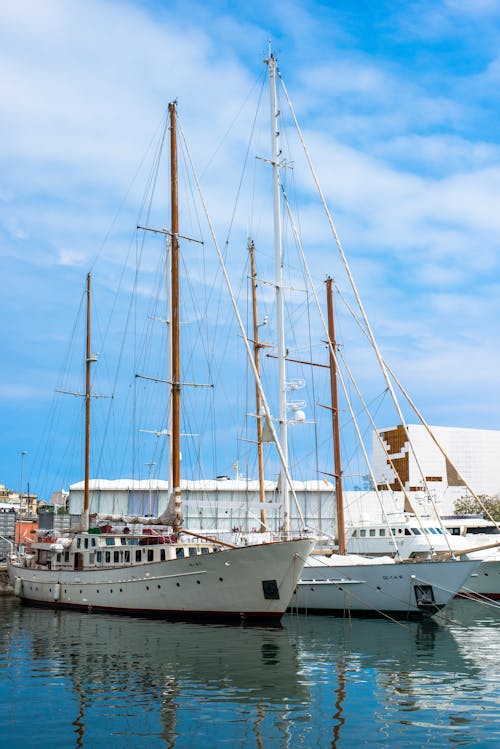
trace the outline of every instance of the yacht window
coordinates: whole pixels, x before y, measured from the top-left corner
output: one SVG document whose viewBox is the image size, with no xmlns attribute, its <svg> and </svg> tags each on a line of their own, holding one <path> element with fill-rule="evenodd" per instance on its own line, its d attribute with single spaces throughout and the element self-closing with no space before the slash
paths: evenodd
<svg viewBox="0 0 500 749">
<path fill-rule="evenodd" d="M 209 548 L 207 547 L 202 547 L 201 550 L 201 554 L 208 554 L 209 552 Z"/>
<path fill-rule="evenodd" d="M 77 548 L 80 548 L 81 546 L 81 539 L 79 536 L 77 539 Z"/>
<path fill-rule="evenodd" d="M 403 530 L 402 528 L 398 528 L 397 530 L 398 534 L 403 534 Z"/>
<path fill-rule="evenodd" d="M 96 547 L 96 540 L 93 536 L 91 539 L 91 545 L 92 547 Z"/>
<path fill-rule="evenodd" d="M 127 544 L 130 545 L 138 545 L 139 539 L 135 537 L 129 537 L 127 540 Z"/>
<path fill-rule="evenodd" d="M 125 550 L 125 562 L 128 563 L 130 562 L 130 552 L 129 550 Z"/>
<path fill-rule="evenodd" d="M 437 534 L 439 534 L 443 535 L 443 532 L 441 528 L 437 528 L 435 529 Z"/>
<path fill-rule="evenodd" d="M 111 552 L 107 551 L 105 553 L 105 561 L 106 563 L 110 563 L 111 559 Z"/>
<path fill-rule="evenodd" d="M 88 537 L 85 537 L 84 540 L 84 548 L 87 549 L 88 549 L 89 544 L 89 540 Z"/>
<path fill-rule="evenodd" d="M 454 527 L 455 528 L 450 528 L 449 530 L 452 536 L 453 535 L 460 535 L 460 528 Z"/>
<path fill-rule="evenodd" d="M 196 556 L 197 554 L 197 549 L 194 547 L 189 547 L 189 556 Z"/>
<path fill-rule="evenodd" d="M 118 563 L 119 561 L 119 552 L 117 551 L 116 550 L 113 554 L 113 559 L 114 563 Z"/>
<path fill-rule="evenodd" d="M 365 537 L 366 535 L 366 531 L 367 530 L 363 529 L 361 530 L 360 531 L 360 537 Z"/>
<path fill-rule="evenodd" d="M 423 527 L 422 530 L 424 534 L 429 535 L 429 529 L 425 527 Z"/>
<path fill-rule="evenodd" d="M 160 551 L 160 559 L 161 561 L 165 561 L 166 557 L 166 554 L 165 549 L 162 548 Z"/>
<path fill-rule="evenodd" d="M 64 561 L 69 563 L 70 555 L 69 551 L 65 551 L 67 552 L 64 552 Z"/>
<path fill-rule="evenodd" d="M 405 532 L 404 535 L 409 536 L 411 536 L 412 535 L 409 529 L 407 528 L 405 528 Z"/>
<path fill-rule="evenodd" d="M 357 536 L 357 531 L 355 528 L 352 533 L 352 536 L 353 538 Z"/>
<path fill-rule="evenodd" d="M 98 564 L 102 563 L 102 552 L 100 551 L 98 551 L 96 555 Z"/>
<path fill-rule="evenodd" d="M 391 533 L 394 537 L 396 534 L 396 529 L 394 528 L 391 529 Z"/>
<path fill-rule="evenodd" d="M 432 532 L 430 533 L 436 535 L 436 529 L 435 529 L 431 527 L 430 529 L 429 527 L 429 531 Z"/>
<path fill-rule="evenodd" d="M 379 536 L 381 536 L 381 537 L 385 536 L 385 529 L 381 528 L 380 530 L 379 528 Z"/>
<path fill-rule="evenodd" d="M 57 562 L 61 562 L 61 555 L 59 552 L 56 556 L 56 558 Z"/>
<path fill-rule="evenodd" d="M 135 554 L 135 558 L 137 562 L 140 562 L 141 560 L 141 550 L 139 549 L 137 549 Z"/>
<path fill-rule="evenodd" d="M 183 558 L 184 556 L 184 548 L 182 547 L 177 547 L 176 550 L 176 557 L 179 558 Z"/>
<path fill-rule="evenodd" d="M 413 528 L 411 529 L 413 534 L 416 535 L 421 535 L 420 530 L 417 529 L 417 528 Z"/>
<path fill-rule="evenodd" d="M 115 538 L 109 537 L 108 537 L 105 539 L 107 547 L 108 546 L 115 545 Z"/>
<path fill-rule="evenodd" d="M 370 537 L 374 537 L 376 534 L 376 533 L 375 529 L 370 529 L 369 532 Z"/>
<path fill-rule="evenodd" d="M 153 561 L 154 559 L 154 550 L 152 549 L 148 549 L 147 553 L 147 557 L 148 561 Z"/>
</svg>

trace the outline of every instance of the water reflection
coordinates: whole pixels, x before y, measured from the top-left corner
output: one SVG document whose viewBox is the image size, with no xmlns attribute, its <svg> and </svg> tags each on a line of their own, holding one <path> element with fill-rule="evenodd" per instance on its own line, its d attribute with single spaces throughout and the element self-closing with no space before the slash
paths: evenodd
<svg viewBox="0 0 500 749">
<path fill-rule="evenodd" d="M 33 725 L 43 729 L 38 746 L 149 747 L 233 746 L 244 747 L 342 747 L 367 744 L 404 748 L 428 742 L 431 746 L 464 745 L 482 738 L 483 746 L 494 746 L 498 738 L 498 669 L 495 658 L 499 619 L 494 615 L 473 618 L 471 602 L 462 602 L 445 625 L 431 621 L 400 624 L 376 620 L 343 620 L 332 617 L 285 617 L 283 629 L 250 628 L 166 622 L 19 607 L 12 599 L 0 599 L 0 669 L 3 676 L 0 694 L 8 720 L 6 739 L 10 749 L 26 746 L 26 705 Z"/>
</svg>

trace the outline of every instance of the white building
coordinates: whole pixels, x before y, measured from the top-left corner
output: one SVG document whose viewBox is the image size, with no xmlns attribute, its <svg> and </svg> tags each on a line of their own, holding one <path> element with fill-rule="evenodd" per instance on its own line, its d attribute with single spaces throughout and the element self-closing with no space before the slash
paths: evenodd
<svg viewBox="0 0 500 749">
<path fill-rule="evenodd" d="M 493 495 L 500 493 L 500 431 L 450 427 L 430 427 L 437 440 L 449 457 L 448 461 L 423 425 L 412 424 L 407 426 L 410 443 L 401 425 L 382 429 L 378 433 L 382 439 L 382 445 L 375 431 L 373 435 L 372 450 L 374 474 L 379 487 L 397 491 L 401 488 L 395 472 L 407 491 L 420 491 L 427 484 L 431 492 L 441 499 L 448 500 L 447 504 L 459 496 L 466 494 L 466 487 L 460 476 L 468 483 L 475 493 Z"/>
</svg>

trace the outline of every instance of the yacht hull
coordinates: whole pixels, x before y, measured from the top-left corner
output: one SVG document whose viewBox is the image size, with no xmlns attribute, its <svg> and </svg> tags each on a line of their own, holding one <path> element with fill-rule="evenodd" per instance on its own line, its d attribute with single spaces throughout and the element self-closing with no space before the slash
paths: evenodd
<svg viewBox="0 0 500 749">
<path fill-rule="evenodd" d="M 67 570 L 33 569 L 21 565 L 14 559 L 8 560 L 8 573 L 16 595 L 25 603 L 90 611 L 183 618 L 241 619 L 280 619 L 287 607 L 312 544 L 309 540 L 290 541 L 229 549 L 195 557 L 109 568 L 74 571 Z"/>
<path fill-rule="evenodd" d="M 435 614 L 451 600 L 479 563 L 472 561 L 454 561 L 436 562 L 353 564 L 328 564 L 326 559 L 325 564 L 318 566 L 317 561 L 312 566 L 306 563 L 291 605 L 301 611 L 313 613 L 330 613 L 344 615 L 378 616 L 387 615 L 403 618 L 418 618 Z"/>
<path fill-rule="evenodd" d="M 457 595 L 457 597 L 464 598 L 474 598 L 478 599 L 485 598 L 492 600 L 500 600 L 500 559 L 487 559 L 482 561 L 478 569 L 473 572 Z"/>
</svg>

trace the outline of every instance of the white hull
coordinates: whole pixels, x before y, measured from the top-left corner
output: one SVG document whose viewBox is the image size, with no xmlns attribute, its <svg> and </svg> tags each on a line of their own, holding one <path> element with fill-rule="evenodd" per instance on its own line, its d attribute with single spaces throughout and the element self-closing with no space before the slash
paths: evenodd
<svg viewBox="0 0 500 749">
<path fill-rule="evenodd" d="M 482 561 L 478 569 L 473 572 L 467 580 L 460 592 L 460 597 L 486 598 L 494 600 L 500 600 L 500 559 L 488 559 Z"/>
<path fill-rule="evenodd" d="M 414 563 L 379 563 L 375 559 L 373 564 L 336 564 L 323 557 L 324 563 L 314 558 L 307 562 L 302 573 L 292 605 L 303 611 L 369 615 L 386 614 L 410 618 L 424 614 L 433 615 L 453 598 L 469 576 L 478 567 L 479 561 L 418 562 Z"/>
<path fill-rule="evenodd" d="M 304 563 L 312 545 L 310 540 L 291 541 L 230 549 L 193 557 L 126 566 L 78 571 L 70 570 L 30 569 L 13 559 L 8 561 L 8 573 L 16 595 L 25 602 L 90 611 L 100 611 L 149 615 L 235 618 L 240 617 L 279 619 L 288 606 Z"/>
</svg>

